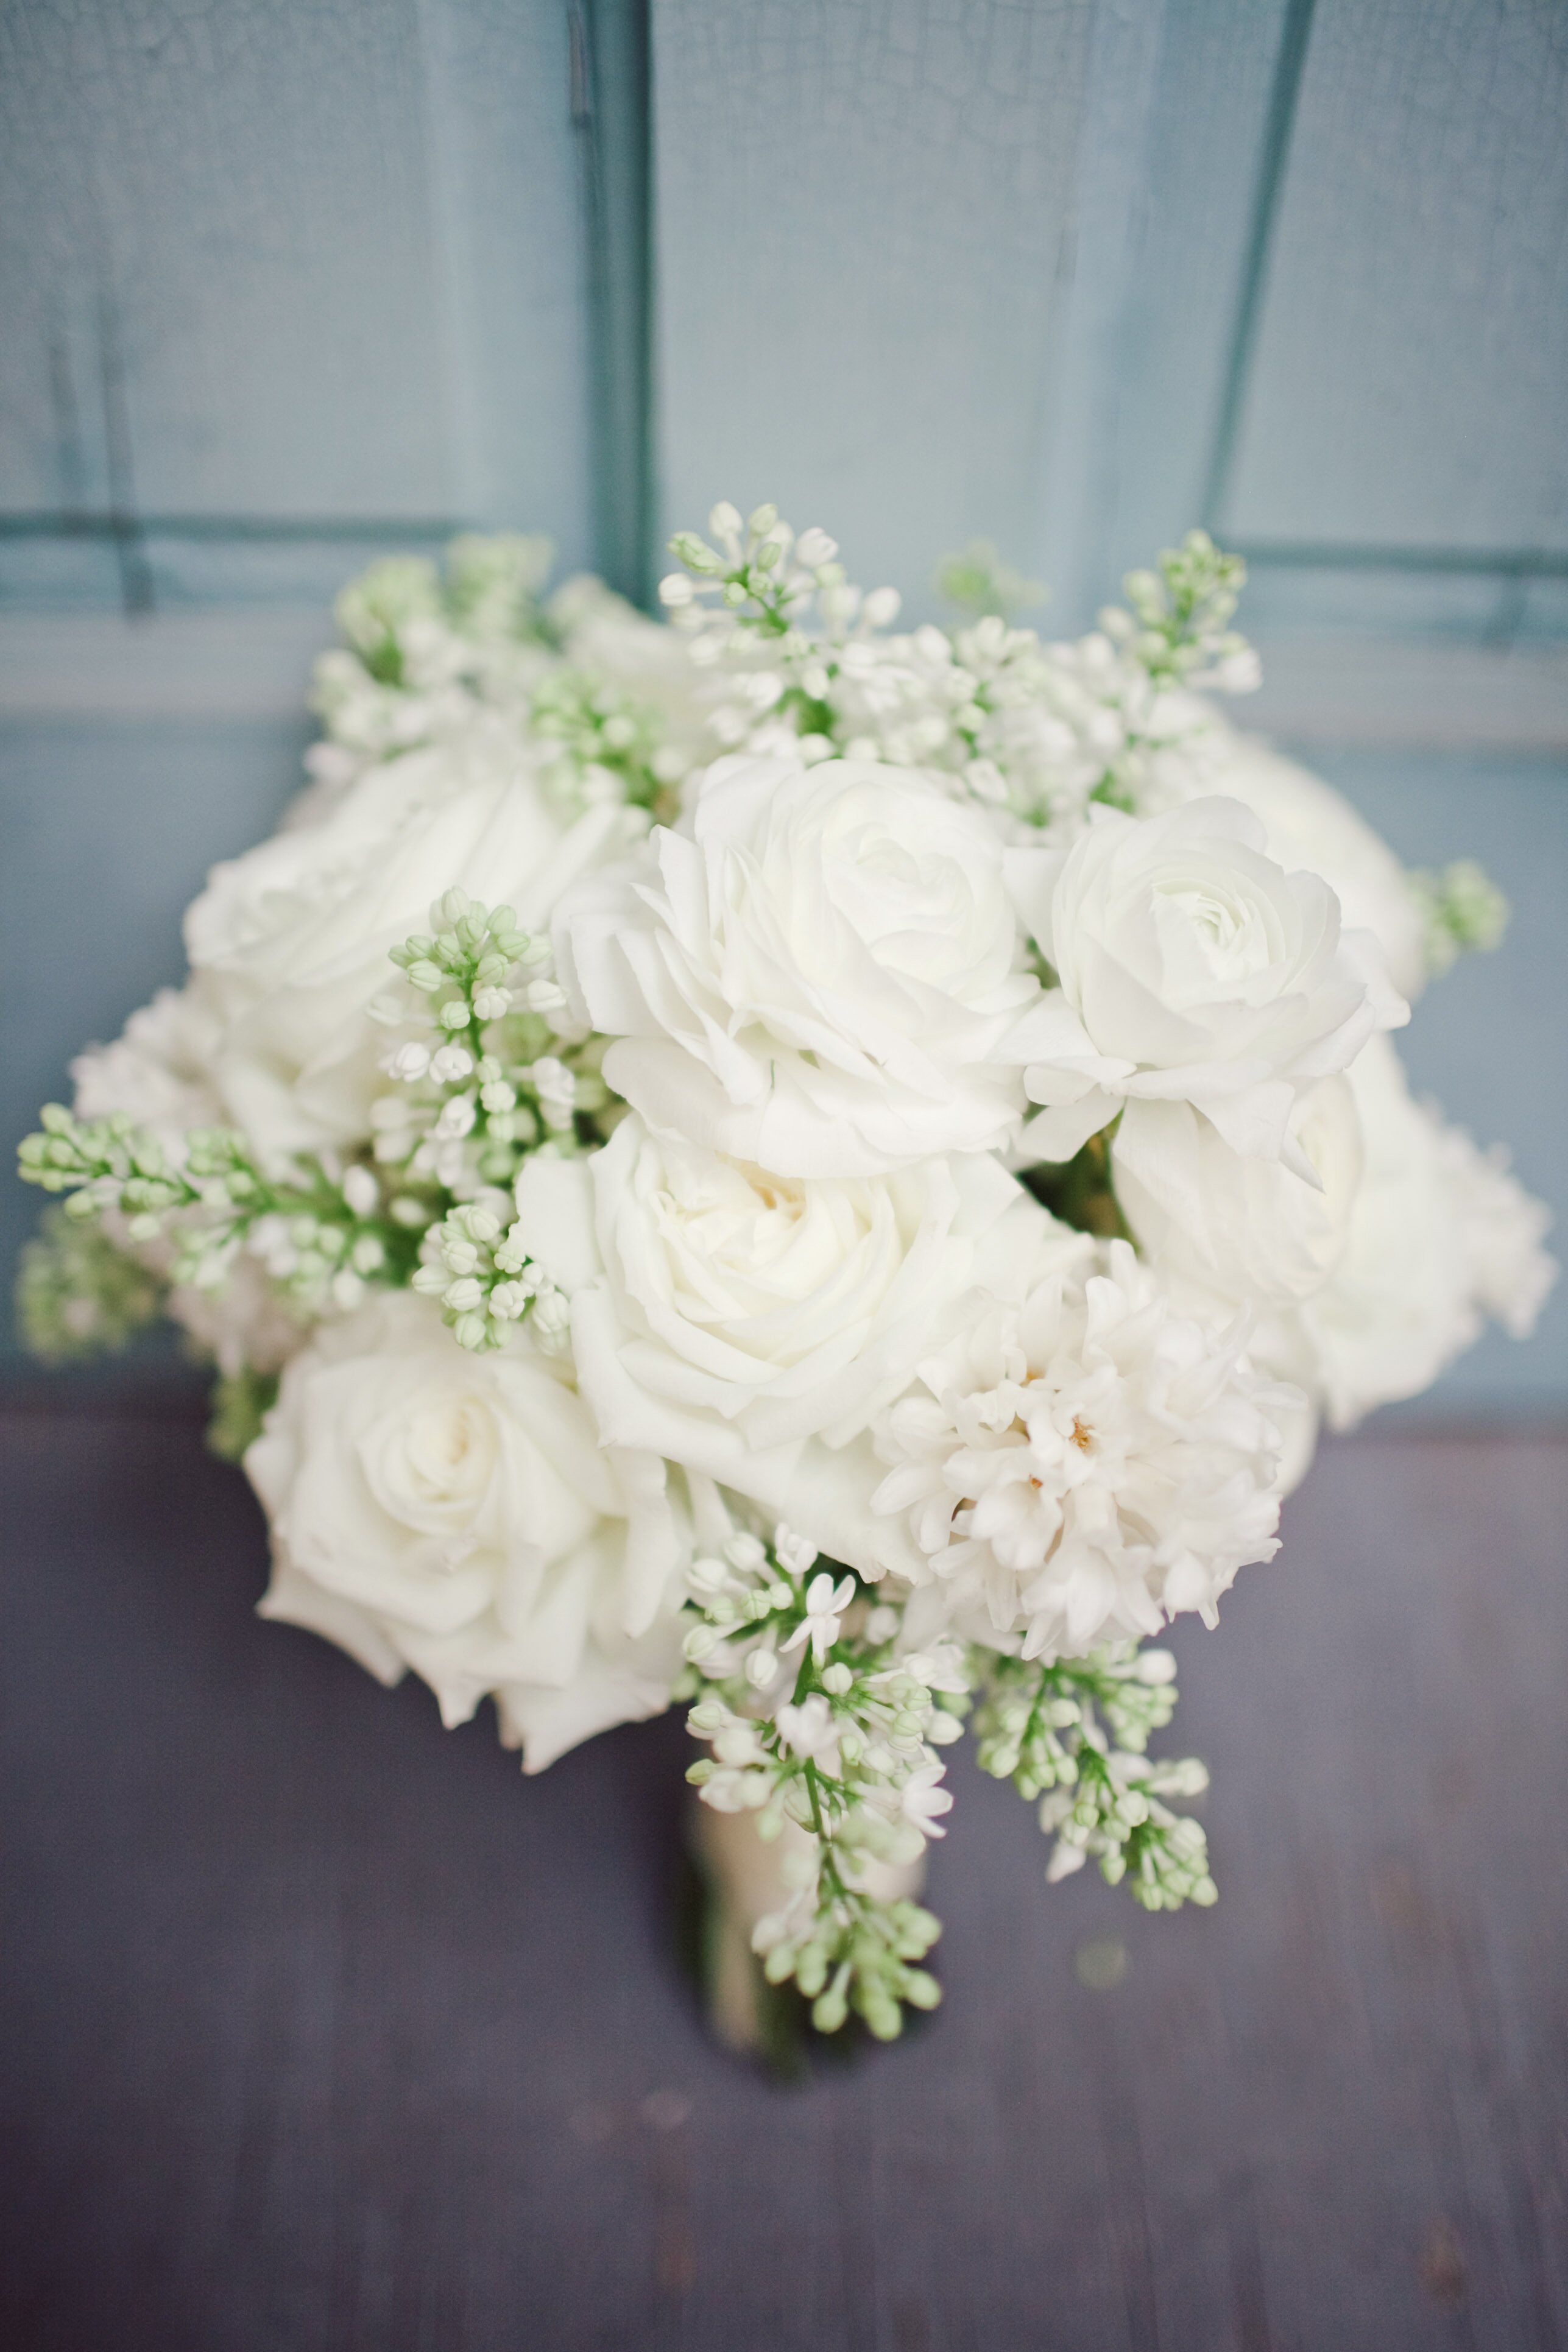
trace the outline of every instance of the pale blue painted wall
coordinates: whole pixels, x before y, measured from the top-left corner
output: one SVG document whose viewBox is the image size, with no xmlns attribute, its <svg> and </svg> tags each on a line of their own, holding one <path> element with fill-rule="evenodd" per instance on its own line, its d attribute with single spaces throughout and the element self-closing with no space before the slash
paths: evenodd
<svg viewBox="0 0 1568 2352">
<path fill-rule="evenodd" d="M 358 0 L 12 2 L 0 37 L 0 947 L 5 965 L 4 1124 L 19 1129 L 68 1054 L 179 971 L 177 913 L 208 861 L 258 834 L 296 782 L 303 730 L 273 623 L 300 614 L 295 672 L 335 585 L 372 551 L 459 520 L 550 529 L 570 564 L 595 558 L 629 587 L 647 579 L 662 530 L 730 494 L 833 527 L 858 572 L 928 606 L 931 559 L 977 531 L 1055 585 L 1050 626 L 1080 625 L 1121 572 L 1201 515 L 1250 547 L 1249 625 L 1267 642 L 1459 650 L 1479 680 L 1497 646 L 1568 645 L 1568 11 L 1553 0 Z M 1549 1011 L 1563 981 L 1555 907 L 1568 885 L 1568 723 L 1516 727 L 1447 693 L 1438 750 L 1405 671 L 1400 695 L 1309 728 L 1308 757 L 1352 788 L 1413 860 L 1480 850 L 1520 904 L 1510 948 L 1445 982 L 1409 1040 L 1418 1075 L 1481 1132 L 1512 1138 L 1526 1178 L 1551 1193 L 1568 1160 L 1568 1113 Z M 1537 1348 L 1478 1351 L 1450 1390 L 1459 1402 L 1568 1402 L 1563 1307 Z M 143 608 L 86 712 L 69 683 L 79 615 Z M 229 614 L 222 689 L 172 625 Z M 0 1224 L 7 1256 L 29 1201 L 7 1188 Z M 144 648 L 155 691 L 121 693 Z M 55 639 L 5 637 L 58 615 Z"/>
<path fill-rule="evenodd" d="M 179 916 L 214 861 L 248 846 L 280 809 L 296 782 L 308 731 L 301 718 L 278 720 L 0 723 L 0 830 L 6 850 L 0 874 L 0 998 L 6 1027 L 2 1107 L 7 1150 L 33 1123 L 40 1102 L 69 1097 L 65 1066 L 85 1043 L 116 1036 L 128 1012 L 184 972 Z M 10 1179 L 0 1189 L 0 1255 L 7 1274 L 38 1213 L 38 1195 Z M 6 1355 L 18 1361 L 6 1317 Z"/>
</svg>

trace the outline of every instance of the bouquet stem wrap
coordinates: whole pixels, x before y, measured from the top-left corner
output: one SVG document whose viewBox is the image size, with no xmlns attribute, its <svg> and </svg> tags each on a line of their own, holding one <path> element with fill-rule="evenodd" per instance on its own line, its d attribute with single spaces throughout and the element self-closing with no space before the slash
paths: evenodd
<svg viewBox="0 0 1568 2352">
<path fill-rule="evenodd" d="M 779 1991 L 769 1982 L 752 1940 L 762 1921 L 786 1909 L 801 1874 L 809 1875 L 815 1861 L 814 1840 L 789 1821 L 772 1843 L 763 1841 L 754 1812 L 721 1813 L 695 1800 L 688 1811 L 688 1835 L 703 1893 L 699 1962 L 707 2021 L 717 2040 L 738 2054 L 779 2063 L 786 2057 L 774 2017 Z M 879 1905 L 918 1900 L 924 1888 L 927 1858 L 922 1854 L 904 1864 L 869 1863 L 864 1874 L 866 1890 Z"/>
</svg>

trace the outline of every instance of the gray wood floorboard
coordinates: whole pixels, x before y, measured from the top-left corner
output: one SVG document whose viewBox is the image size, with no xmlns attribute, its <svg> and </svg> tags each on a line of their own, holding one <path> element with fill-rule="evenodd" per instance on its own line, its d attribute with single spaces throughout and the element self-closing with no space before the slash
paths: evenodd
<svg viewBox="0 0 1568 2352">
<path fill-rule="evenodd" d="M 1547 2352 L 1568 2336 L 1568 2048 L 1563 1929 L 1568 1813 L 1568 1581 L 1563 1570 L 1568 1444 L 1550 1435 L 1370 1436 L 1330 1446 L 1289 1512 L 1280 1563 L 1244 1578 L 1216 1635 L 1182 1632 L 1184 1739 L 1215 1768 L 1207 1819 L 1223 1898 L 1215 1912 L 1151 1919 L 1088 1875 L 1049 1891 L 1028 1809 L 966 1768 L 932 1879 L 946 2004 L 905 2046 L 780 2092 L 709 2045 L 672 1955 L 668 1898 L 689 1743 L 672 1721 L 614 1733 L 526 1782 L 483 1723 L 447 1735 L 418 1687 L 386 1695 L 325 1645 L 250 1616 L 265 1571 L 261 1522 L 239 1477 L 207 1459 L 188 1421 L 19 1412 L 3 1417 L 5 2061 L 0 2085 L 0 2341 L 35 2352 L 582 2352 L 619 2347 L 797 2352 Z M 1107 1937 L 1126 1948 L 1122 1981 L 1091 1991 L 1074 1960 Z"/>
</svg>

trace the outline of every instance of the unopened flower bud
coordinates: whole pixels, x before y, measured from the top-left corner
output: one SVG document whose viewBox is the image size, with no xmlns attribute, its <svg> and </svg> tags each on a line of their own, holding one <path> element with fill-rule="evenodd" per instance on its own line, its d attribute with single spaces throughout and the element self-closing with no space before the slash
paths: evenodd
<svg viewBox="0 0 1568 2352">
<path fill-rule="evenodd" d="M 341 1188 L 345 1203 L 355 1216 L 363 1218 L 374 1214 L 380 1198 L 380 1188 L 372 1171 L 362 1165 L 354 1165 L 344 1173 Z"/>
</svg>

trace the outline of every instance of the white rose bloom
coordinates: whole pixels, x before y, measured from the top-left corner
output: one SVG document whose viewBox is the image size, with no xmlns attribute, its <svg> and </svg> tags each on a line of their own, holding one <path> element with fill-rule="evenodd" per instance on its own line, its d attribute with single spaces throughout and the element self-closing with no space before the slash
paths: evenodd
<svg viewBox="0 0 1568 2352">
<path fill-rule="evenodd" d="M 1003 877 L 1003 844 L 986 818 L 923 775 L 876 763 L 736 756 L 710 769 L 685 834 L 658 830 L 641 864 L 572 892 L 557 918 L 557 967 L 588 1024 L 616 1039 L 605 1060 L 605 1076 L 655 1128 L 789 1176 L 866 1176 L 945 1152 L 986 1150 L 1009 1139 L 1024 1105 L 1019 1067 L 1028 1047 L 1009 1035 L 1040 992 L 1026 971 Z"/>
<path fill-rule="evenodd" d="M 1211 739 L 1211 771 L 1202 789 L 1237 799 L 1261 819 L 1266 829 L 1268 855 L 1289 870 L 1302 868 L 1322 876 L 1338 897 L 1345 927 L 1368 930 L 1380 941 L 1393 983 L 1411 1003 L 1419 996 L 1428 977 L 1423 918 L 1400 860 L 1346 799 L 1321 779 L 1278 753 L 1261 740 L 1233 730 L 1220 722 Z"/>
<path fill-rule="evenodd" d="M 284 1372 L 279 1400 L 244 1464 L 272 1525 L 273 1577 L 260 1612 L 325 1634 L 389 1685 L 412 1666 L 434 1689 L 447 1724 L 467 1720 L 485 1694 L 495 1694 L 504 1738 L 523 1748 L 526 1769 L 536 1770 L 596 1731 L 662 1710 L 681 1660 L 677 1613 L 684 1547 L 658 1464 L 605 1450 L 583 1400 L 520 1336 L 507 1349 L 481 1356 L 458 1349 L 437 1307 L 407 1293 L 388 1296 L 321 1329 Z"/>
<path fill-rule="evenodd" d="M 1517 1337 L 1527 1337 L 1556 1270 L 1540 1244 L 1551 1220 L 1543 1205 L 1528 1196 L 1497 1160 L 1486 1159 L 1466 1136 L 1412 1097 L 1398 1058 L 1386 1040 L 1373 1039 L 1350 1071 L 1365 1144 L 1365 1173 L 1351 1219 L 1346 1252 L 1332 1278 L 1302 1308 L 1302 1325 L 1315 1354 L 1327 1415 L 1334 1427 L 1348 1427 L 1374 1407 L 1422 1392 L 1479 1334 L 1486 1313 L 1496 1315 Z"/>
<path fill-rule="evenodd" d="M 1030 1097 L 1046 1106 L 1025 1137 L 1038 1158 L 1066 1160 L 1123 1108 L 1123 1125 L 1135 1127 L 1143 1104 L 1184 1100 L 1202 1111 L 1236 1151 L 1284 1160 L 1310 1183 L 1317 1180 L 1290 1130 L 1291 1110 L 1307 1087 L 1346 1067 L 1374 1028 L 1403 1024 L 1409 1010 L 1394 992 L 1371 935 L 1342 932 L 1338 903 L 1329 885 L 1312 873 L 1288 874 L 1265 855 L 1262 823 L 1236 802 L 1212 798 L 1141 821 L 1107 809 L 1067 853 L 1044 848 L 1009 852 L 1009 877 L 1023 916 L 1059 982 L 1029 1025 L 1049 1040 L 1026 1074 Z"/>
<path fill-rule="evenodd" d="M 1352 1091 L 1345 1077 L 1321 1079 L 1299 1097 L 1289 1123 L 1292 1143 L 1312 1170 L 1311 1182 L 1281 1161 L 1241 1155 L 1189 1102 L 1142 1103 L 1118 1130 L 1110 1150 L 1117 1199 L 1141 1251 L 1167 1277 L 1182 1276 L 1234 1304 L 1292 1305 L 1321 1287 L 1342 1255 L 1363 1170 L 1360 1128 Z"/>
<path fill-rule="evenodd" d="M 388 950 L 426 924 L 430 904 L 448 887 L 460 887 L 488 905 L 510 904 L 525 927 L 545 925 L 562 887 L 618 837 L 624 812 L 595 809 L 568 829 L 552 814 L 517 751 L 478 733 L 463 746 L 417 751 L 368 772 L 320 822 L 282 834 L 215 871 L 185 919 L 190 962 L 220 1023 L 210 1067 L 226 1121 L 239 1128 L 264 1160 L 352 1143 L 367 1134 L 382 1039 L 367 1017 L 367 1007 L 393 979 Z"/>
<path fill-rule="evenodd" d="M 997 1634 L 1021 1638 L 1026 1655 L 1077 1655 L 1101 1643 L 1152 1635 L 1176 1612 L 1198 1609 L 1208 1624 L 1239 1567 L 1274 1554 L 1281 1454 L 1278 1410 L 1297 1401 L 1256 1375 L 1243 1353 L 1244 1318 L 1224 1330 L 1175 1315 L 1153 1275 L 1125 1243 L 1114 1242 L 1087 1279 L 1054 1270 L 1016 1302 L 999 1302 L 939 1356 L 921 1365 L 921 1388 L 890 1409 L 875 1439 L 889 1471 L 874 1500 L 879 1512 L 907 1517 L 929 1580 L 943 1586 L 954 1622 L 984 1613 Z"/>
<path fill-rule="evenodd" d="M 518 1222 L 523 1244 L 571 1301 L 573 1347 L 579 1383 L 606 1442 L 655 1453 L 753 1498 L 835 1557 L 879 1574 L 884 1563 L 855 1549 L 871 1465 L 835 1459 L 909 1381 L 916 1360 L 956 1328 L 969 1286 L 1012 1254 L 1014 1232 L 1031 1233 L 1043 1213 L 989 1156 L 930 1161 L 876 1179 L 783 1179 L 656 1136 L 633 1114 L 589 1160 L 531 1160 L 518 1181 Z"/>
</svg>

